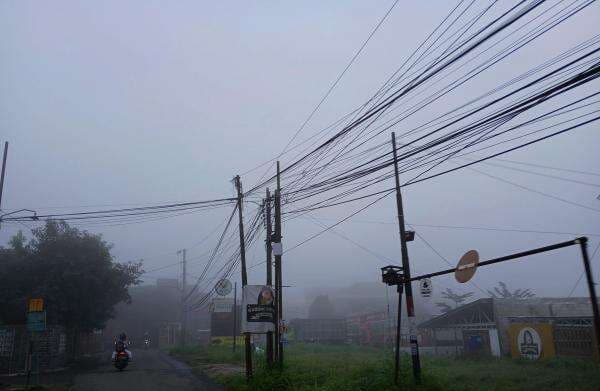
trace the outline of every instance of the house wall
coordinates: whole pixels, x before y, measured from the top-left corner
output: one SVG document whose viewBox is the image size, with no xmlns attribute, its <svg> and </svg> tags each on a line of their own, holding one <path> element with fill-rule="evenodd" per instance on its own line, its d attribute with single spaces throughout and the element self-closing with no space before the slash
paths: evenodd
<svg viewBox="0 0 600 391">
<path fill-rule="evenodd" d="M 530 299 L 493 299 L 494 310 L 494 314 L 499 333 L 499 338 L 502 355 L 511 355 L 511 343 L 509 333 L 509 329 L 510 323 L 509 318 L 514 317 L 555 317 L 578 316 L 587 316 L 591 315 L 591 308 L 589 299 L 583 298 L 534 298 Z"/>
</svg>

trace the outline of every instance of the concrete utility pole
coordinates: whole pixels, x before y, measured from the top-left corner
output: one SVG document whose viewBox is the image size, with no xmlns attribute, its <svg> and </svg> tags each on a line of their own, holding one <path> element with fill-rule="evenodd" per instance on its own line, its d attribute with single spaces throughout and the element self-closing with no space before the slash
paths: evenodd
<svg viewBox="0 0 600 391">
<path fill-rule="evenodd" d="M 394 164 L 397 209 L 399 228 L 401 246 L 402 266 L 405 280 L 404 289 L 405 289 L 407 313 L 409 318 L 409 333 L 413 371 L 414 378 L 417 383 L 420 383 L 420 374 L 421 370 L 417 336 L 416 331 L 414 307 L 409 260 L 407 248 L 407 239 L 405 227 L 403 208 L 403 204 L 400 185 L 397 152 L 396 146 L 395 133 L 392 131 L 392 140 Z M 400 325 L 400 303 L 398 309 L 398 322 Z M 397 290 L 401 296 L 401 290 L 399 285 Z"/>
<path fill-rule="evenodd" d="M 2 198 L 4 183 L 6 165 L 8 149 L 8 142 L 5 142 L 4 149 L 2 165 L 1 173 L 0 178 L 0 212 L 2 209 L 1 207 L 2 203 Z"/>
<path fill-rule="evenodd" d="M 239 175 L 235 177 L 235 184 L 237 191 L 237 201 L 239 220 L 240 253 L 242 285 L 242 303 L 243 301 L 243 288 L 248 284 L 247 280 L 247 276 L 245 252 L 245 241 L 243 219 L 243 196 L 241 180 Z M 245 352 L 246 374 L 246 379 L 249 380 L 252 376 L 252 364 L 251 337 L 250 333 L 246 332 L 244 333 L 245 341 Z"/>
<path fill-rule="evenodd" d="M 271 211 L 271 198 L 269 189 L 267 187 L 266 194 L 266 198 L 264 204 L 265 209 L 266 231 L 266 238 L 265 242 L 266 246 L 266 284 L 271 287 L 272 283 L 272 242 L 271 244 L 272 236 Z M 273 362 L 273 332 L 268 331 L 266 337 L 266 347 L 267 363 L 270 367 Z"/>
<path fill-rule="evenodd" d="M 277 309 L 276 310 L 276 330 L 275 334 L 276 342 L 276 356 L 280 366 L 283 366 L 283 345 L 281 336 L 281 332 L 283 309 L 283 300 L 282 296 L 283 291 L 282 286 L 282 245 L 281 241 L 282 237 L 281 230 L 281 194 L 280 171 L 280 164 L 277 160 L 277 188 L 275 194 L 275 234 L 273 238 L 274 245 L 273 250 L 275 261 L 275 284 Z"/>
<path fill-rule="evenodd" d="M 182 346 L 186 346 L 187 326 L 187 312 L 185 308 L 186 291 L 187 279 L 187 270 L 186 249 L 182 249 L 177 252 L 182 254 L 182 277 L 181 300 L 181 336 L 180 340 Z"/>
</svg>

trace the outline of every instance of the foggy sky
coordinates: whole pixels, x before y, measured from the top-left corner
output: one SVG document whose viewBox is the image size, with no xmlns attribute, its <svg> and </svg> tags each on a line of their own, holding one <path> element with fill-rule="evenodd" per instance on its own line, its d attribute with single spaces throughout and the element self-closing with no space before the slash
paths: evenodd
<svg viewBox="0 0 600 391">
<path fill-rule="evenodd" d="M 310 2 L 256 2 L 138 1 L 68 2 L 5 1 L 0 4 L 0 141 L 10 143 L 2 211 L 30 208 L 42 213 L 219 198 L 233 196 L 232 177 L 278 155 L 387 9 L 392 1 Z M 407 222 L 416 224 L 497 227 L 600 235 L 600 214 L 531 193 L 467 169 L 407 188 L 404 193 Z M 365 101 L 451 9 L 450 2 L 401 1 L 299 139 L 304 139 Z M 146 270 L 177 261 L 176 250 L 196 244 L 228 216 L 229 208 L 147 223 L 117 226 L 80 225 L 114 244 L 113 253 L 119 262 L 144 258 Z M 379 281 L 379 268 L 387 263 L 329 232 L 284 256 L 284 277 L 292 295 L 303 295 L 314 286 L 344 286 L 356 281 Z M 501 279 L 514 288 L 531 288 L 539 295 L 566 296 L 583 269 L 577 248 L 570 248 L 523 261 L 479 270 L 474 281 L 485 290 Z M 484 259 L 570 239 L 574 236 L 415 227 L 453 265 L 468 249 L 477 249 Z M 549 34 L 492 75 L 484 75 L 472 93 L 484 91 L 597 33 L 600 9 L 597 3 Z M 600 136 L 597 123 L 511 154 L 513 160 L 600 172 Z M 398 263 L 400 255 L 394 199 L 390 198 L 339 226 L 338 232 Z M 569 200 L 600 209 L 600 188 L 577 185 L 481 165 L 481 170 Z M 449 266 L 418 239 L 408 248 L 415 273 L 434 271 Z M 284 227 L 284 247 L 290 247 L 322 229 L 309 220 L 297 218 Z M 315 212 L 314 216 L 329 225 L 357 208 L 353 206 Z M 436 292 L 446 287 L 479 291 L 470 286 L 459 287 L 450 276 L 433 281 Z M 247 256 L 250 266 L 264 260 L 262 237 Z M 4 223 L 0 231 L 0 244 L 5 242 L 24 225 Z M 210 250 L 217 239 L 213 238 L 189 250 L 190 259 Z M 263 267 L 250 270 L 250 283 L 264 282 Z M 177 276 L 176 267 L 148 275 L 155 278 Z M 255 183 L 262 170 L 242 178 L 247 187 Z M 199 273 L 204 263 L 190 261 L 190 274 Z M 595 275 L 600 279 L 600 254 L 593 260 Z M 590 236 L 590 253 L 599 244 L 600 236 Z M 585 284 L 581 283 L 575 295 L 586 295 Z M 600 183 L 599 177 L 576 177 L 583 180 Z M 454 98 L 457 105 L 472 96 Z M 431 110 L 444 111 L 451 107 L 443 106 Z"/>
</svg>

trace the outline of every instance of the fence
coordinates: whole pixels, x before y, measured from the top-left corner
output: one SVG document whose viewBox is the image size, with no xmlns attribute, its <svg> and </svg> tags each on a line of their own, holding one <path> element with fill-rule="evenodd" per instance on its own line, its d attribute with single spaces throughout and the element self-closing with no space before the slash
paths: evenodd
<svg viewBox="0 0 600 391">
<path fill-rule="evenodd" d="M 60 326 L 48 326 L 45 332 L 30 333 L 23 324 L 14 326 L 0 326 L 0 375 L 13 375 L 26 373 L 27 367 L 27 361 L 28 353 L 31 347 L 33 352 L 32 359 L 32 371 L 39 372 L 54 370 L 62 368 L 66 365 L 66 334 L 64 328 Z"/>
</svg>

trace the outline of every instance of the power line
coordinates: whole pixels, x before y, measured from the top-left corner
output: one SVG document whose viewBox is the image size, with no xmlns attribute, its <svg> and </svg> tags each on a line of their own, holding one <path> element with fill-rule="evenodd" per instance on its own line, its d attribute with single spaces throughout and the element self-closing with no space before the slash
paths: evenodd
<svg viewBox="0 0 600 391">
<path fill-rule="evenodd" d="M 336 79 L 319 102 L 299 128 L 285 146 L 282 152 L 275 158 L 271 160 L 270 169 L 272 166 L 273 162 L 283 155 L 287 150 L 290 145 L 313 117 L 349 69 L 371 39 L 381 26 L 398 3 L 400 0 L 395 0 L 393 4 L 379 21 L 366 39 L 351 59 L 350 61 Z M 244 173 L 244 175 L 256 169 L 256 168 Z M 262 179 L 266 173 L 266 171 L 261 178 Z"/>
</svg>

